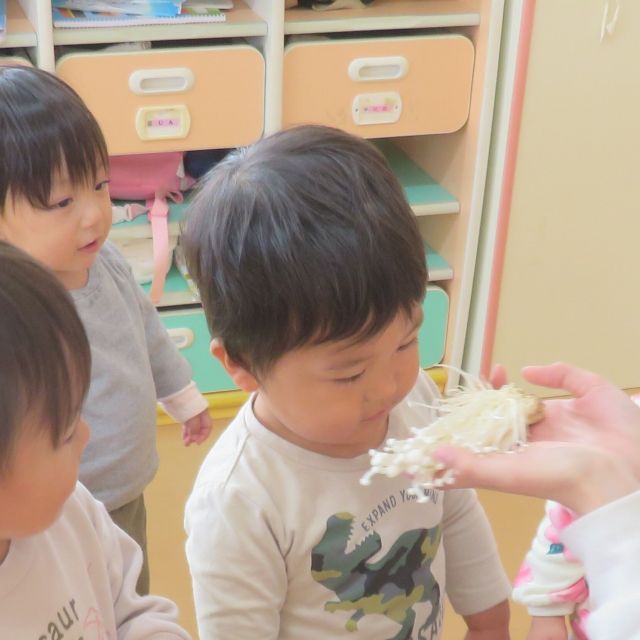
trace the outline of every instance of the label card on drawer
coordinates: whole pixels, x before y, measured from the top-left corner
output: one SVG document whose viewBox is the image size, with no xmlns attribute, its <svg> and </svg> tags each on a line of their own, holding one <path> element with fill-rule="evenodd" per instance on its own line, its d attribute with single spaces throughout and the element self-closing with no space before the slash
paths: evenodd
<svg viewBox="0 0 640 640">
<path fill-rule="evenodd" d="M 400 118 L 402 110 L 402 100 L 400 94 L 396 92 L 385 92 L 383 93 L 374 93 L 358 94 L 354 99 L 352 107 L 352 113 L 354 122 L 359 125 L 365 125 L 397 122 Z"/>
<path fill-rule="evenodd" d="M 185 105 L 179 105 L 171 107 L 164 106 L 158 107 L 143 107 L 137 110 L 135 125 L 136 130 L 141 140 L 154 140 L 177 139 L 186 138 L 189 132 L 191 121 L 189 110 Z"/>
</svg>

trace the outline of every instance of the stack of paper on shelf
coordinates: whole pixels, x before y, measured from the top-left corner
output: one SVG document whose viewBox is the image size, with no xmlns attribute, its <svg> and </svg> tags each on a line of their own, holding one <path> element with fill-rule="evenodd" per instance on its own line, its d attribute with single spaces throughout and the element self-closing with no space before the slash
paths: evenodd
<svg viewBox="0 0 640 640">
<path fill-rule="evenodd" d="M 6 21 L 7 23 L 6 14 L 6 0 L 0 0 L 0 42 L 2 42 L 6 35 Z"/>
<path fill-rule="evenodd" d="M 104 27 L 143 25 L 218 22 L 225 21 L 225 16 L 222 9 L 233 8 L 233 0 L 197 0 L 193 1 L 173 0 L 52 0 L 53 23 L 55 27 L 67 28 Z"/>
</svg>

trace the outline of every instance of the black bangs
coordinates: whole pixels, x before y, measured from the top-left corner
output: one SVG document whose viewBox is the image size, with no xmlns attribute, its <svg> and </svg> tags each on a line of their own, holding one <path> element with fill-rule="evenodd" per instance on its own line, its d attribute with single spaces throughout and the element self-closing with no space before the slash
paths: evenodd
<svg viewBox="0 0 640 640">
<path fill-rule="evenodd" d="M 75 92 L 58 78 L 41 70 L 17 66 L 0 68 L 0 202 L 4 202 L 9 194 L 13 197 L 25 197 L 33 206 L 46 207 L 50 196 L 53 176 L 64 169 L 73 184 L 85 184 L 94 181 L 101 168 L 108 168 L 108 155 L 105 140 L 95 119 Z"/>
</svg>

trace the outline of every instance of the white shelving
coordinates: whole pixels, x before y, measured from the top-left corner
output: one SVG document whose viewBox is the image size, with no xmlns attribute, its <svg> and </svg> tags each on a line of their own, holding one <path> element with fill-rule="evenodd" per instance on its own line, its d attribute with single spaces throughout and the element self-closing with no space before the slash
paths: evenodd
<svg viewBox="0 0 640 640">
<path fill-rule="evenodd" d="M 336 12 L 314 12 L 301 8 L 295 8 L 285 11 L 285 35 L 336 32 L 423 29 L 477 26 L 480 22 L 480 12 L 471 10 L 473 3 L 432 0 L 428 2 L 417 0 L 377 0 L 374 4 L 362 9 L 349 9 Z"/>
<path fill-rule="evenodd" d="M 504 0 L 377 0 L 366 8 L 319 12 L 299 8 L 284 10 L 284 0 L 235 0 L 236 8 L 226 13 L 228 19 L 223 23 L 105 29 L 52 29 L 50 0 L 9 0 L 9 34 L 0 47 L 28 47 L 37 65 L 50 71 L 55 69 L 56 54 L 62 45 L 91 48 L 96 45 L 141 40 L 181 45 L 177 41 L 214 46 L 217 41 L 249 43 L 261 52 L 265 62 L 264 134 L 281 129 L 283 120 L 284 48 L 289 35 L 314 34 L 318 37 L 335 35 L 337 40 L 350 34 L 371 38 L 442 33 L 463 35 L 473 44 L 473 71 L 468 120 L 455 132 L 382 139 L 378 141 L 404 187 L 425 239 L 438 255 L 431 256 L 432 275 L 447 292 L 450 302 L 445 361 L 455 365 L 461 364 L 466 332 L 484 192 L 501 34 Z"/>
</svg>

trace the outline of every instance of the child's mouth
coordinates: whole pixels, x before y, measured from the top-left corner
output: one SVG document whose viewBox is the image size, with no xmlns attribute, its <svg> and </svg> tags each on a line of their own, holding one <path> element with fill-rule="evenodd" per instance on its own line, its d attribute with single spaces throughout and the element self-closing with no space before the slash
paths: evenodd
<svg viewBox="0 0 640 640">
<path fill-rule="evenodd" d="M 97 251 L 99 247 L 98 242 L 96 239 L 80 248 L 80 251 L 86 253 L 92 253 Z"/>
<path fill-rule="evenodd" d="M 383 409 L 378 412 L 377 413 L 365 418 L 363 422 L 369 422 L 374 421 L 381 418 L 387 414 L 388 410 L 387 409 Z"/>
</svg>

